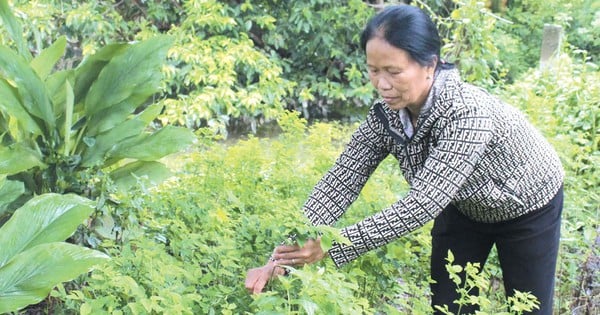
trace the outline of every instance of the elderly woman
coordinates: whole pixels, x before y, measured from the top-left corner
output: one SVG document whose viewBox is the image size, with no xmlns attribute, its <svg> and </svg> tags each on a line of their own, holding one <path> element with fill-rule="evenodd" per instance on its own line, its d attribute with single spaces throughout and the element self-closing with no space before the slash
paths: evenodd
<svg viewBox="0 0 600 315">
<path fill-rule="evenodd" d="M 445 259 L 449 250 L 454 254 L 456 264 L 477 263 L 484 265 L 492 247 L 496 246 L 502 270 L 506 294 L 510 296 L 515 290 L 532 293 L 541 302 L 536 314 L 551 314 L 563 197 L 562 187 L 563 173 L 560 161 L 552 147 L 532 125 L 517 110 L 481 89 L 462 81 L 454 65 L 440 61 L 440 40 L 437 29 L 429 17 L 416 7 L 403 5 L 387 7 L 368 22 L 361 36 L 361 45 L 366 54 L 366 63 L 370 80 L 380 95 L 342 153 L 333 166 L 317 184 L 304 206 L 304 213 L 314 225 L 333 225 L 356 198 L 374 170 L 390 154 L 396 158 L 410 189 L 406 196 L 379 212 L 341 230 L 352 245 L 337 244 L 324 254 L 317 238 L 302 246 L 278 246 L 266 266 L 249 270 L 245 287 L 255 293 L 260 292 L 271 277 L 284 272 L 280 265 L 300 265 L 316 262 L 328 256 L 339 266 L 349 262 L 366 252 L 384 245 L 434 220 L 432 232 L 431 275 L 432 305 L 446 305 L 454 312 L 458 310 L 456 289 L 445 268 Z M 477 306 L 470 305 L 461 307 L 461 313 L 473 313 Z"/>
</svg>

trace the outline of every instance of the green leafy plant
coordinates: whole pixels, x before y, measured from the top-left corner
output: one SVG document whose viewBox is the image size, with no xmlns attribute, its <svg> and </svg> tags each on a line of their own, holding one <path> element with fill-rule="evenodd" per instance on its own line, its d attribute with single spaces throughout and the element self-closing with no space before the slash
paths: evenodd
<svg viewBox="0 0 600 315">
<path fill-rule="evenodd" d="M 118 211 L 136 215 L 139 234 L 135 240 L 121 244 L 106 239 L 102 245 L 116 258 L 99 267 L 85 280 L 86 286 L 73 290 L 66 287 L 53 292 L 53 296 L 63 302 L 64 312 L 95 313 L 104 311 L 129 313 L 134 310 L 162 312 L 233 314 L 246 313 L 320 313 L 329 310 L 349 313 L 384 314 L 431 314 L 429 283 L 430 224 L 377 250 L 373 251 L 338 269 L 328 260 L 293 271 L 290 277 L 273 280 L 262 295 L 255 297 L 248 294 L 243 287 L 245 272 L 266 262 L 273 249 L 292 232 L 307 237 L 315 237 L 318 232 L 314 227 L 307 226 L 301 208 L 313 186 L 335 160 L 355 126 L 332 123 L 309 124 L 296 113 L 290 112 L 278 117 L 283 133 L 273 138 L 251 137 L 228 143 L 213 140 L 211 133 L 189 152 L 169 158 L 168 165 L 177 171 L 178 176 L 146 191 L 137 191 L 119 205 Z M 565 219 L 555 300 L 560 314 L 568 314 L 573 291 L 578 287 L 579 266 L 595 236 L 595 225 L 589 222 L 598 222 L 597 196 L 589 185 L 598 181 L 592 172 L 570 173 L 566 182 Z M 333 240 L 337 228 L 351 224 L 387 206 L 408 190 L 395 160 L 385 159 L 354 203 L 331 232 Z M 482 313 L 506 312 L 510 307 L 500 288 L 501 272 L 493 251 L 485 270 L 486 289 L 479 298 Z M 548 100 L 530 98 L 530 105 L 540 110 L 528 111 L 533 121 L 547 125 L 550 129 L 541 129 L 555 142 L 559 142 L 566 161 L 582 151 L 567 137 L 553 138 L 557 127 L 546 120 L 555 117 L 540 107 Z M 522 87 L 529 90 L 535 82 L 546 82 L 532 75 Z M 162 298 L 167 293 L 180 305 Z M 578 165 L 574 161 L 564 166 L 569 169 Z M 530 97 L 515 91 L 521 97 Z"/>
<path fill-rule="evenodd" d="M 487 9 L 484 2 L 473 0 L 461 1 L 455 0 L 456 8 L 451 12 L 449 17 L 433 16 L 437 19 L 440 30 L 440 35 L 444 42 L 442 49 L 442 56 L 451 62 L 455 62 L 459 68 L 465 80 L 488 86 L 492 86 L 500 81 L 506 75 L 504 67 L 498 58 L 499 51 L 494 41 L 490 40 L 495 34 L 496 23 L 512 23 Z"/>
<path fill-rule="evenodd" d="M 176 39 L 175 44 L 169 54 L 174 65 L 166 73 L 165 85 L 168 93 L 173 97 L 164 100 L 166 109 L 161 118 L 162 122 L 187 126 L 191 128 L 208 127 L 226 136 L 231 129 L 236 129 L 236 124 L 242 130 L 256 131 L 262 120 L 272 120 L 284 106 L 283 98 L 287 95 L 292 83 L 282 78 L 282 67 L 256 47 L 241 23 L 232 17 L 234 10 L 224 1 L 184 1 L 183 6 L 185 14 L 180 23 L 168 32 Z M 249 23 L 257 23 L 260 27 L 273 28 L 273 18 L 253 18 L 244 22 Z"/>
<path fill-rule="evenodd" d="M 13 1 L 21 20 L 35 19 L 24 27 L 26 36 L 31 40 L 30 49 L 38 51 L 46 44 L 52 43 L 62 35 L 68 37 L 67 58 L 61 65 L 77 63 L 84 57 L 94 54 L 102 47 L 111 43 L 147 39 L 158 34 L 168 33 L 175 40 L 168 54 L 169 65 L 163 68 L 164 78 L 160 84 L 166 98 L 160 103 L 166 106 L 160 118 L 163 124 L 171 123 L 191 127 L 210 127 L 213 131 L 226 135 L 228 131 L 245 132 L 258 132 L 285 107 L 299 109 L 308 117 L 331 117 L 333 111 L 351 116 L 364 111 L 374 95 L 363 70 L 363 59 L 358 44 L 359 33 L 367 18 L 375 12 L 359 0 L 346 1 L 342 4 L 319 0 L 301 1 L 291 3 L 276 1 L 154 1 L 134 2 L 128 1 L 58 2 L 47 0 Z M 0 41 L 7 39 L 0 33 Z"/>
<path fill-rule="evenodd" d="M 55 285 L 62 282 L 68 281 L 87 271 L 96 264 L 108 258 L 104 253 L 63 242 L 67 238 L 87 219 L 94 209 L 92 203 L 87 199 L 74 195 L 45 194 L 33 198 L 15 212 L 11 218 L 0 229 L 0 288 L 0 313 L 15 311 L 44 299 Z"/>
<path fill-rule="evenodd" d="M 536 297 L 529 293 L 517 291 L 512 295 L 500 306 L 494 306 L 492 300 L 488 297 L 484 295 L 475 295 L 471 293 L 476 289 L 489 293 L 489 276 L 486 272 L 481 270 L 479 263 L 468 263 L 464 266 L 454 264 L 454 257 L 451 251 L 448 251 L 446 270 L 448 271 L 450 279 L 456 284 L 459 298 L 454 302 L 460 306 L 456 315 L 461 314 L 461 307 L 464 305 L 478 305 L 482 309 L 476 313 L 481 315 L 490 314 L 506 315 L 513 314 L 522 314 L 525 312 L 531 312 L 539 308 L 539 302 Z M 450 312 L 447 305 L 434 305 L 437 310 L 449 315 L 454 313 Z M 464 279 L 459 275 L 464 272 Z"/>
<path fill-rule="evenodd" d="M 2 42 L 18 51 L 33 51 L 36 55 L 62 35 L 67 35 L 66 57 L 70 61 L 58 60 L 54 69 L 65 69 L 64 65 L 79 63 L 79 53 L 98 64 L 109 64 L 112 54 L 99 48 L 112 42 L 152 40 L 157 33 L 167 33 L 174 38 L 160 85 L 168 99 L 158 101 L 165 107 L 160 121 L 196 127 L 235 128 L 242 121 L 259 127 L 267 114 L 277 118 L 282 133 L 268 139 L 247 136 L 224 143 L 216 140 L 211 130 L 197 130 L 203 136 L 198 146 L 182 154 L 160 160 L 179 176 L 156 187 L 133 186 L 128 196 L 112 194 L 99 197 L 99 204 L 118 195 L 120 204 L 110 203 L 110 210 L 131 224 L 113 230 L 134 236 L 120 241 L 105 238 L 99 246 L 116 257 L 80 279 L 86 286 L 60 285 L 52 293 L 56 313 L 194 313 L 199 314 L 280 313 L 318 313 L 324 310 L 372 314 L 431 314 L 428 270 L 430 242 L 429 225 L 378 250 L 367 254 L 339 270 L 327 262 L 299 269 L 289 277 L 272 281 L 263 296 L 251 297 L 243 288 L 244 272 L 265 262 L 274 247 L 292 231 L 305 237 L 314 237 L 317 231 L 304 225 L 301 206 L 312 187 L 334 162 L 355 124 L 309 123 L 296 113 L 280 113 L 282 106 L 294 107 L 312 119 L 340 105 L 363 112 L 373 93 L 366 83 L 362 69 L 363 60 L 356 39 L 367 17 L 374 13 L 360 1 L 344 3 L 315 0 L 290 2 L 274 1 L 98 1 L 90 2 L 37 0 L 12 2 L 18 9 L 18 19 L 33 19 L 22 26 L 30 44 L 6 40 L 8 32 L 0 35 Z M 594 34 L 595 15 L 589 14 L 589 1 L 551 0 L 546 7 L 535 1 L 510 1 L 506 12 L 492 15 L 481 5 L 467 0 L 468 7 L 456 7 L 448 1 L 426 1 L 433 13 L 446 17 L 458 8 L 455 21 L 444 20 L 461 31 L 456 38 L 476 41 L 476 51 L 462 45 L 462 56 L 475 59 L 474 81 L 501 73 L 494 58 L 524 77 L 512 76 L 514 84 L 501 86 L 504 98 L 524 111 L 558 149 L 567 172 L 564 217 L 555 301 L 558 314 L 571 314 L 581 275 L 581 266 L 596 235 L 599 213 L 598 182 L 598 73 L 593 61 L 594 46 L 584 40 Z M 576 39 L 591 52 L 581 60 L 561 60 L 557 73 L 540 73 L 531 69 L 537 64 L 540 26 L 548 22 L 567 22 L 565 12 L 580 12 L 570 23 L 588 29 L 579 37 L 571 27 L 565 40 Z M 394 159 L 386 159 L 336 227 L 351 224 L 399 199 L 407 189 Z M 104 168 L 93 166 L 75 177 L 87 183 L 78 189 L 92 195 L 111 185 L 108 175 L 128 158 Z M 15 175 L 0 175 L 0 211 L 26 190 L 25 182 Z M 2 151 L 14 141 L 7 132 L 29 120 L 7 119 L 3 108 L 0 120 Z M 506 301 L 501 293 L 482 296 L 493 305 L 483 311 L 499 310 Z M 492 257 L 486 266 L 492 286 L 498 283 L 500 271 Z M 20 159 L 0 161 L 0 170 L 22 163 Z M 112 44 L 116 57 L 131 45 Z M 86 61 L 65 74 L 73 87 L 72 76 Z M 146 108 L 146 101 L 126 118 L 132 118 Z M 109 223 L 102 229 L 114 234 Z M 81 136 L 81 140 L 91 144 L 94 140 Z M 49 71 L 44 83 L 57 72 Z M 499 22 L 498 16 L 514 23 Z M 455 35 L 449 27 L 446 37 Z M 65 86 L 53 89 L 67 91 Z"/>
<path fill-rule="evenodd" d="M 158 182 L 170 175 L 169 170 L 157 160 L 165 156 L 183 150 L 196 138 L 191 131 L 185 128 L 168 126 L 163 127 L 153 126 L 153 122 L 163 109 L 160 105 L 147 103 L 148 99 L 159 91 L 161 79 L 160 70 L 172 41 L 169 37 L 159 36 L 133 44 L 110 44 L 87 58 L 75 68 L 51 72 L 65 50 L 66 38 L 62 37 L 34 58 L 24 46 L 20 26 L 10 12 L 7 2 L 3 0 L 0 4 L 2 20 L 19 49 L 17 53 L 5 46 L 0 46 L 0 156 L 1 174 L 11 181 L 23 182 L 25 193 L 29 195 L 51 192 L 63 193 L 72 192 L 95 199 L 103 193 L 102 180 L 114 181 L 116 188 L 125 191 L 138 177 L 147 177 L 152 181 Z"/>
<path fill-rule="evenodd" d="M 572 294 L 586 294 L 573 280 L 588 276 L 581 273 L 582 267 L 592 248 L 597 234 L 600 215 L 600 196 L 596 188 L 600 183 L 600 170 L 597 166 L 600 161 L 600 110 L 597 105 L 600 101 L 600 76 L 598 72 L 598 66 L 588 61 L 585 55 L 578 54 L 571 56 L 562 53 L 550 69 L 532 69 L 524 74 L 522 79 L 506 88 L 504 95 L 508 102 L 521 108 L 535 125 L 543 132 L 559 153 L 565 170 L 565 201 L 562 220 L 561 245 L 557 271 L 555 306 L 559 313 L 571 313 Z"/>
</svg>

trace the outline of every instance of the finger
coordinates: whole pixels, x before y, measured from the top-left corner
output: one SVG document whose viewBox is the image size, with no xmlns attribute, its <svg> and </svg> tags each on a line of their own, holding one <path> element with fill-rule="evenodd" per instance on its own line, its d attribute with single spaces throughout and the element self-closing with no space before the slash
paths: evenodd
<svg viewBox="0 0 600 315">
<path fill-rule="evenodd" d="M 254 288 L 253 293 L 256 294 L 261 293 L 262 291 L 269 279 L 269 275 L 265 273 L 262 273 L 261 275 L 254 285 Z"/>
<path fill-rule="evenodd" d="M 297 259 L 297 254 L 294 252 L 289 252 L 291 253 L 275 254 L 274 253 L 273 257 L 275 261 L 278 265 L 285 264 L 289 264 L 289 262 L 293 259 Z"/>
<path fill-rule="evenodd" d="M 251 280 L 247 280 L 245 285 L 246 291 L 247 289 L 248 293 L 254 293 L 255 288 L 255 284 L 257 280 L 258 279 L 253 279 Z"/>
<path fill-rule="evenodd" d="M 253 290 L 253 294 L 258 294 L 262 292 L 262 288 L 263 289 L 265 284 L 258 282 L 257 282 L 254 287 Z"/>
<path fill-rule="evenodd" d="M 276 253 L 286 253 L 298 251 L 302 248 L 297 245 L 279 245 L 281 246 L 277 246 L 274 251 Z"/>
<path fill-rule="evenodd" d="M 256 281 L 257 280 L 255 275 L 254 270 L 250 270 L 247 275 L 246 277 L 245 284 L 245 288 L 250 292 L 252 292 L 254 284 Z"/>
<path fill-rule="evenodd" d="M 300 259 L 307 256 L 306 251 L 305 249 L 301 248 L 296 248 L 295 250 L 285 251 L 275 251 L 272 256 L 274 260 L 282 260 Z"/>
<path fill-rule="evenodd" d="M 302 265 L 305 263 L 301 258 L 297 257 L 294 257 L 290 258 L 276 259 L 276 264 L 280 266 L 291 266 Z"/>
</svg>

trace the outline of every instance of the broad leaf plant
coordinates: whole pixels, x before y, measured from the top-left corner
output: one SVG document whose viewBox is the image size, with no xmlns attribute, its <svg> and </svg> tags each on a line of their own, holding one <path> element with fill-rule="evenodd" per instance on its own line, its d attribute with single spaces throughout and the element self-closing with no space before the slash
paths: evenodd
<svg viewBox="0 0 600 315">
<path fill-rule="evenodd" d="M 109 257 L 98 251 L 64 242 L 94 210 L 92 202 L 88 199 L 72 194 L 64 195 L 49 193 L 30 199 L 25 205 L 14 212 L 10 219 L 0 229 L 0 313 L 12 312 L 43 300 L 56 284 L 73 279 L 82 273 L 86 272 L 95 265 Z"/>
<path fill-rule="evenodd" d="M 5 29 L 13 41 L 13 47 L 0 45 L 0 313 L 11 312 L 43 300 L 56 284 L 73 279 L 107 257 L 101 252 L 65 242 L 85 220 L 91 225 L 90 214 L 103 203 L 91 201 L 100 197 L 105 181 L 124 191 L 139 178 L 144 177 L 157 182 L 170 175 L 166 166 L 158 161 L 162 157 L 183 149 L 193 141 L 194 135 L 190 129 L 174 127 L 149 128 L 163 109 L 147 100 L 158 92 L 161 78 L 161 68 L 172 40 L 164 35 L 139 42 L 108 45 L 85 59 L 74 69 L 55 69 L 58 61 L 65 54 L 67 39 L 62 37 L 36 55 L 32 55 L 23 39 L 21 26 L 16 20 L 6 0 L 0 0 L 0 15 Z"/>
<path fill-rule="evenodd" d="M 63 36 L 34 57 L 23 40 L 21 27 L 14 17 L 6 0 L 0 0 L 0 12 L 4 27 L 12 38 L 16 49 L 0 45 L 0 224 L 17 207 L 33 196 L 49 192 L 62 193 L 73 193 L 95 199 L 101 194 L 99 179 L 106 179 L 123 192 L 141 176 L 152 182 L 159 182 L 170 175 L 166 166 L 158 161 L 162 157 L 182 150 L 194 140 L 194 134 L 190 129 L 172 126 L 156 127 L 154 121 L 164 108 L 148 100 L 160 90 L 161 68 L 173 39 L 166 36 L 158 36 L 140 42 L 109 44 L 86 58 L 74 69 L 55 70 L 55 65 L 65 53 L 68 40 Z"/>
</svg>

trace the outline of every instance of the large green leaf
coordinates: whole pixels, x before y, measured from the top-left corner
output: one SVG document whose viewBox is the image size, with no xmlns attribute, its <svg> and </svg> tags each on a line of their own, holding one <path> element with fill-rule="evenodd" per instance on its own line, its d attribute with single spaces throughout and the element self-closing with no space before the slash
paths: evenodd
<svg viewBox="0 0 600 315">
<path fill-rule="evenodd" d="M 119 124 L 127 120 L 128 117 L 139 107 L 141 103 L 147 99 L 149 95 L 143 94 L 138 94 L 137 92 L 122 102 L 111 107 L 102 110 L 89 118 L 87 125 L 87 136 L 93 136 L 105 132 L 113 128 Z M 160 111 L 159 111 L 154 118 L 160 114 Z M 162 109 L 161 105 L 160 109 Z"/>
<path fill-rule="evenodd" d="M 33 135 L 40 135 L 42 132 L 39 126 L 32 116 L 27 112 L 23 106 L 15 88 L 9 84 L 6 80 L 0 78 L 0 109 L 10 116 L 14 117 L 22 129 L 21 131 L 25 133 L 29 133 Z M 15 136 L 13 131 L 13 137 Z"/>
<path fill-rule="evenodd" d="M 42 300 L 47 296 L 54 286 L 62 282 L 70 281 L 79 275 L 90 270 L 95 265 L 109 257 L 100 252 L 86 248 L 62 242 L 54 242 L 36 246 L 17 255 L 6 264 L 0 268 L 0 313 L 4 313 L 18 310 L 28 305 L 36 303 Z M 3 248 L 4 243 L 0 243 Z"/>
<path fill-rule="evenodd" d="M 131 119 L 104 133 L 94 138 L 90 138 L 87 140 L 89 143 L 82 157 L 81 165 L 85 167 L 93 166 L 99 164 L 103 164 L 108 154 L 115 148 L 117 143 L 129 138 L 134 137 L 144 130 L 147 124 L 139 119 Z"/>
<path fill-rule="evenodd" d="M 23 33 L 22 26 L 18 22 L 11 11 L 7 0 L 0 0 L 0 16 L 5 27 L 8 33 L 15 43 L 19 52 L 21 56 L 27 60 L 31 60 L 31 55 L 27 47 L 27 44 L 23 38 Z"/>
<path fill-rule="evenodd" d="M 123 193 L 127 193 L 132 186 L 136 184 L 139 178 L 143 178 L 153 185 L 156 185 L 173 175 L 168 168 L 162 163 L 153 161 L 153 162 L 136 161 L 123 166 L 113 171 L 109 175 L 114 182 L 118 190 Z"/>
<path fill-rule="evenodd" d="M 33 198 L 15 212 L 9 220 L 0 229 L 0 268 L 19 253 L 40 244 L 66 240 L 91 213 L 94 209 L 90 200 L 76 195 L 44 194 Z"/>
<path fill-rule="evenodd" d="M 32 115 L 42 119 L 50 129 L 54 129 L 55 123 L 53 110 L 43 82 L 30 65 L 18 54 L 4 46 L 0 46 L 0 76 L 4 78 L 11 84 L 16 87 L 21 99 L 24 108 Z"/>
<path fill-rule="evenodd" d="M 45 168 L 46 166 L 42 161 L 40 153 L 33 150 L 21 143 L 17 143 L 7 147 L 0 147 L 0 174 L 12 175 L 36 167 L 40 167 Z"/>
<path fill-rule="evenodd" d="M 159 88 L 157 76 L 160 76 L 160 68 L 165 59 L 167 51 L 171 45 L 172 39 L 166 36 L 158 36 L 132 45 L 126 49 L 123 53 L 116 56 L 104 67 L 98 76 L 97 80 L 93 83 L 85 99 L 85 110 L 88 115 L 92 115 L 104 109 L 122 102 L 128 98 L 140 88 L 146 90 L 150 86 L 158 92 Z"/>
<path fill-rule="evenodd" d="M 194 142 L 195 136 L 192 131 L 186 128 L 171 126 L 167 126 L 150 135 L 144 135 L 131 139 L 119 143 L 113 152 L 111 156 L 118 159 L 129 158 L 147 161 L 154 161 L 173 153 L 179 152 L 185 149 Z"/>
<path fill-rule="evenodd" d="M 93 82 L 97 79 L 99 74 L 106 64 L 115 56 L 123 52 L 125 48 L 129 46 L 129 45 L 121 43 L 110 44 L 101 48 L 94 54 L 85 58 L 82 62 L 76 69 L 75 82 L 74 86 L 75 104 L 82 102 L 85 98 Z"/>
<path fill-rule="evenodd" d="M 157 105 L 151 105 L 141 113 L 132 118 L 101 134 L 96 137 L 89 137 L 93 143 L 87 148 L 82 157 L 82 165 L 88 167 L 99 163 L 103 163 L 109 154 L 112 155 L 112 151 L 116 148 L 119 143 L 126 140 L 135 138 L 142 133 L 152 119 L 154 119 L 160 112 L 161 107 Z M 115 162 L 115 160 L 110 163 L 103 165 L 107 166 Z"/>
<path fill-rule="evenodd" d="M 72 83 L 73 70 L 64 70 L 55 72 L 48 76 L 45 81 L 46 89 L 54 107 L 53 106 L 53 110 L 58 121 L 64 113 L 65 102 L 66 100 L 66 92 L 65 85 L 70 79 Z"/>
<path fill-rule="evenodd" d="M 61 36 L 49 47 L 45 49 L 36 57 L 30 62 L 31 66 L 41 79 L 45 80 L 46 78 L 51 72 L 58 61 L 63 55 L 65 51 L 67 41 L 65 36 Z"/>
</svg>

